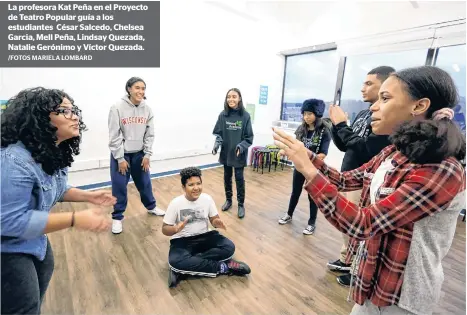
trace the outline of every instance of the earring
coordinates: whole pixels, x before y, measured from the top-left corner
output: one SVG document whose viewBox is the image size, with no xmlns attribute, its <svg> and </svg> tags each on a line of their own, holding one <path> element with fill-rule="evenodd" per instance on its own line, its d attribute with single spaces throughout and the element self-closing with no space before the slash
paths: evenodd
<svg viewBox="0 0 467 315">
<path fill-rule="evenodd" d="M 415 117 L 415 113 L 413 112 L 411 113 L 412 117 Z"/>
</svg>

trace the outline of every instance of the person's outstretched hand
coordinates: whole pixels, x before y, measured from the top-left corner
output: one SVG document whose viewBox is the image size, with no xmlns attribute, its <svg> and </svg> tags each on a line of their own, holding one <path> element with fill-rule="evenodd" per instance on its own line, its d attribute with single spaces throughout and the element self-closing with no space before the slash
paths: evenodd
<svg viewBox="0 0 467 315">
<path fill-rule="evenodd" d="M 294 137 L 279 129 L 273 128 L 273 138 L 275 139 L 275 143 L 280 149 L 280 155 L 286 155 L 290 161 L 294 162 L 294 166 L 298 172 L 302 173 L 307 179 L 312 179 L 310 177 L 315 175 L 317 171 L 316 169 L 310 160 L 308 152 L 303 143 L 299 141 Z"/>
<path fill-rule="evenodd" d="M 103 190 L 99 190 L 97 191 L 93 191 L 89 193 L 90 195 L 88 202 L 92 203 L 99 206 L 112 206 L 116 204 L 116 199 L 112 194 L 110 191 Z"/>
<path fill-rule="evenodd" d="M 104 232 L 109 230 L 111 226 L 111 221 L 106 210 L 102 208 L 92 208 L 86 210 L 75 213 L 75 218 L 74 227 L 80 230 L 85 230 L 95 232 Z"/>
</svg>

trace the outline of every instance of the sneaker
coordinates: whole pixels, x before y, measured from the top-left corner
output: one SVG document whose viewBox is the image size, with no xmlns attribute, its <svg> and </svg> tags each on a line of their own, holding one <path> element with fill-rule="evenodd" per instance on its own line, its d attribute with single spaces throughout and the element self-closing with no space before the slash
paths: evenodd
<svg viewBox="0 0 467 315">
<path fill-rule="evenodd" d="M 279 219 L 278 223 L 282 225 L 286 224 L 290 222 L 291 222 L 292 218 L 292 217 L 287 214 L 286 214 L 281 218 Z"/>
<path fill-rule="evenodd" d="M 346 264 L 340 261 L 342 260 L 338 259 L 335 261 L 331 261 L 327 263 L 327 267 L 328 267 L 330 271 L 349 272 L 350 272 L 351 268 L 351 264 Z"/>
<path fill-rule="evenodd" d="M 316 226 L 314 225 L 309 225 L 303 230 L 303 234 L 306 235 L 312 235 L 314 232 L 316 228 Z"/>
<path fill-rule="evenodd" d="M 112 233 L 115 234 L 120 234 L 122 232 L 123 228 L 122 221 L 120 220 L 116 220 L 114 219 L 112 223 Z"/>
<path fill-rule="evenodd" d="M 179 274 L 178 274 L 171 269 L 169 269 L 168 283 L 168 287 L 171 288 L 172 288 L 176 287 L 179 282 Z"/>
<path fill-rule="evenodd" d="M 159 216 L 163 216 L 165 215 L 165 211 L 159 208 L 160 207 L 155 207 L 154 209 L 148 210 L 147 209 L 148 213 L 153 214 Z"/>
<path fill-rule="evenodd" d="M 245 275 L 250 273 L 252 271 L 251 270 L 247 264 L 242 262 L 231 259 L 227 264 L 227 265 L 229 269 L 229 273 L 235 275 Z"/>
<path fill-rule="evenodd" d="M 339 276 L 336 278 L 338 283 L 343 286 L 350 287 L 351 281 L 351 274 L 349 273 L 350 274 L 346 274 Z M 354 276 L 353 282 L 355 282 L 355 278 Z"/>
</svg>

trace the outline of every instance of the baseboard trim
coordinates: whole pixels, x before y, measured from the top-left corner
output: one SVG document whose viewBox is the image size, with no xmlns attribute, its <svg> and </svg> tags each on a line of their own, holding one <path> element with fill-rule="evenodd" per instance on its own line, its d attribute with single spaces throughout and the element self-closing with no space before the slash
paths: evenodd
<svg viewBox="0 0 467 315">
<path fill-rule="evenodd" d="M 111 181 L 106 181 L 108 182 L 102 182 L 98 183 L 79 186 L 75 187 L 84 190 L 91 190 L 100 189 L 104 188 L 111 187 Z M 173 170 L 163 172 L 155 173 L 154 173 L 150 175 L 151 179 L 156 178 L 158 178 L 170 176 L 177 174 L 182 170 L 180 169 L 177 169 Z M 214 168 L 222 166 L 220 163 L 211 163 L 213 164 L 209 164 L 198 166 L 197 167 L 201 169 L 205 169 Z M 130 180 L 129 183 L 133 183 L 133 181 L 130 176 Z"/>
</svg>

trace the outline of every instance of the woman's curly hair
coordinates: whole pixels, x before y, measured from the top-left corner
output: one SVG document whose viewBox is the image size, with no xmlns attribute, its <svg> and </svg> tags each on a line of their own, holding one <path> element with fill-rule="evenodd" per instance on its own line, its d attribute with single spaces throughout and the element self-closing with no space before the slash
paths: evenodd
<svg viewBox="0 0 467 315">
<path fill-rule="evenodd" d="M 79 128 L 80 136 L 74 137 L 62 142 L 57 146 L 57 128 L 51 124 L 51 120 L 49 115 L 58 109 L 64 98 L 66 98 L 74 105 L 74 101 L 70 96 L 64 92 L 56 89 L 48 89 L 41 87 L 37 87 L 23 90 L 7 101 L 7 107 L 1 116 L 1 147 L 6 147 L 21 141 L 37 163 L 41 164 L 43 169 L 47 174 L 52 175 L 59 170 L 70 166 L 74 161 L 73 156 L 80 154 L 80 146 L 82 132 L 87 128 L 79 116 Z"/>
<path fill-rule="evenodd" d="M 454 108 L 458 103 L 458 93 L 453 79 L 447 72 L 437 67 L 431 66 L 419 66 L 421 67 L 408 68 L 392 74 L 391 75 L 401 82 L 404 89 L 411 99 L 416 100 L 426 98 L 430 100 L 430 106 L 427 112 L 424 120 L 414 120 L 406 122 L 400 125 L 390 137 L 391 142 L 412 162 L 421 164 L 432 163 L 439 163 L 449 157 L 454 157 L 460 160 L 465 159 L 466 153 L 466 140 L 460 129 L 455 122 L 447 118 L 439 120 L 433 120 L 432 116 L 434 112 L 444 108 Z"/>
</svg>

